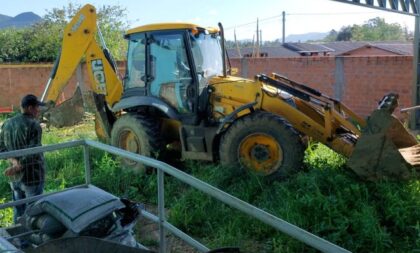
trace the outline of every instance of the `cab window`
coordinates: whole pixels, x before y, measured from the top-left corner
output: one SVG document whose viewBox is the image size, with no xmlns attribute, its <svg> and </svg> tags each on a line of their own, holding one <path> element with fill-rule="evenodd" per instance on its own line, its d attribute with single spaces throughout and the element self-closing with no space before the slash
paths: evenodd
<svg viewBox="0 0 420 253">
<path fill-rule="evenodd" d="M 150 94 L 159 98 L 165 101 L 171 105 L 181 113 L 188 113 L 193 111 L 193 99 L 189 98 L 187 91 L 193 82 L 187 56 L 183 32 L 161 33 L 152 34 L 150 46 L 150 59 L 151 73 Z"/>
<path fill-rule="evenodd" d="M 127 60 L 128 58 L 127 65 L 126 76 L 124 80 L 124 89 L 135 88 L 140 88 L 145 87 L 146 71 L 146 67 L 145 63 L 146 55 L 144 34 L 142 34 L 130 39 Z"/>
</svg>

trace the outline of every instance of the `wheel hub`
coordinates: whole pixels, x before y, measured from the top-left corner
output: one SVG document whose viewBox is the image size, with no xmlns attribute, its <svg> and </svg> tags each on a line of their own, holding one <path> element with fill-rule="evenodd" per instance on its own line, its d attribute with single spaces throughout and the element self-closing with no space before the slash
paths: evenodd
<svg viewBox="0 0 420 253">
<path fill-rule="evenodd" d="M 129 130 L 125 130 L 120 136 L 119 141 L 119 147 L 130 152 L 140 154 L 141 148 L 139 139 L 136 136 L 132 131 Z M 132 165 L 138 163 L 134 161 L 129 159 L 124 159 L 125 163 Z"/>
<path fill-rule="evenodd" d="M 131 152 L 137 153 L 139 150 L 139 146 L 136 139 L 129 138 L 131 139 L 127 140 L 127 150 Z"/>
<path fill-rule="evenodd" d="M 251 134 L 245 137 L 240 144 L 238 150 L 238 154 L 241 164 L 251 170 L 256 172 L 260 174 L 269 175 L 278 170 L 283 160 L 283 152 L 281 147 L 277 140 L 273 136 L 263 133 L 254 133 L 256 134 Z"/>
<path fill-rule="evenodd" d="M 259 162 L 267 161 L 270 157 L 270 153 L 269 148 L 267 145 L 263 145 L 255 143 L 255 144 L 251 150 L 251 156 L 256 160 Z"/>
</svg>

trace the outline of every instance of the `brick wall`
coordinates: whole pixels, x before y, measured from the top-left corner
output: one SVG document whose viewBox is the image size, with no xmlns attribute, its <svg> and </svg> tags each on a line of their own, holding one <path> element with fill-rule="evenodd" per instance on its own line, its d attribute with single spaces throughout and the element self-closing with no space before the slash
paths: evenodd
<svg viewBox="0 0 420 253">
<path fill-rule="evenodd" d="M 23 96 L 30 93 L 34 94 L 40 98 L 47 82 L 52 68 L 52 64 L 41 64 L 39 65 L 0 65 L 0 107 L 4 107 L 13 105 L 15 107 L 19 107 L 20 101 Z M 69 98 L 73 94 L 76 81 L 75 75 L 70 81 L 69 85 L 61 96 L 61 99 Z"/>
<path fill-rule="evenodd" d="M 16 108 L 18 108 L 22 97 L 27 94 L 31 93 L 41 98 L 42 93 L 49 78 L 53 65 L 51 64 L 25 64 L 23 65 L 0 65 L 0 107 L 8 107 L 13 105 Z M 68 99 L 73 95 L 77 82 L 76 71 L 70 80 L 68 85 L 64 90 L 59 99 L 61 101 Z M 83 63 L 82 68 L 83 71 L 82 76 L 87 88 L 91 87 L 87 72 L 87 69 Z M 124 70 L 124 62 L 119 62 L 118 64 L 121 74 Z"/>
<path fill-rule="evenodd" d="M 48 65 L 0 65 L 0 107 L 8 106 L 13 105 L 18 106 L 20 101 L 21 97 L 28 93 L 32 93 L 39 96 L 42 92 L 42 88 L 48 79 L 50 66 Z"/>
<path fill-rule="evenodd" d="M 357 113 L 364 116 L 368 115 L 377 105 L 377 101 L 381 99 L 383 95 L 389 92 L 396 92 L 400 94 L 400 107 L 406 107 L 411 106 L 412 56 L 386 56 L 352 57 L 309 57 L 283 58 L 231 59 L 232 66 L 238 68 L 238 74 L 244 77 L 253 78 L 255 74 L 262 73 L 268 74 L 275 72 L 286 76 L 291 79 L 308 85 L 321 91 L 329 96 L 337 98 Z"/>
<path fill-rule="evenodd" d="M 304 83 L 333 97 L 338 98 L 357 113 L 364 116 L 368 115 L 376 106 L 379 99 L 388 92 L 396 92 L 400 94 L 400 107 L 409 107 L 411 103 L 412 56 L 383 56 L 367 57 L 351 56 L 349 57 L 307 57 L 285 58 L 231 59 L 231 64 L 239 69 L 238 75 L 250 78 L 259 73 L 269 74 L 275 72 L 286 76 L 296 81 Z M 21 98 L 24 94 L 31 93 L 40 96 L 49 77 L 52 65 L 0 65 L 0 107 L 13 105 L 18 106 Z M 64 91 L 64 97 L 69 98 L 73 93 L 76 82 L 75 76 L 70 81 L 71 85 Z M 88 84 L 86 69 L 84 75 L 86 84 Z M 124 63 L 119 63 L 121 68 Z"/>
<path fill-rule="evenodd" d="M 394 57 L 353 57 L 345 58 L 344 64 L 345 82 L 345 87 L 342 101 L 355 111 L 363 115 L 366 115 L 377 106 L 377 101 L 385 94 L 389 92 L 395 92 L 400 94 L 400 107 L 407 107 L 412 105 L 411 101 L 412 91 L 411 93 L 412 79 L 412 57 L 398 56 Z"/>
</svg>

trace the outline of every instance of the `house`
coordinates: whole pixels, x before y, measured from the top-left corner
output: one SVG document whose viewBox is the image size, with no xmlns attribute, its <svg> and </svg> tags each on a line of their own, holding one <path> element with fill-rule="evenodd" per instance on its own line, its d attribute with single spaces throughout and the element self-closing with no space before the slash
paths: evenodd
<svg viewBox="0 0 420 253">
<path fill-rule="evenodd" d="M 276 58 L 291 57 L 314 56 L 379 56 L 413 55 L 413 46 L 412 42 L 351 42 L 347 41 L 345 42 L 312 43 L 286 43 L 280 46 L 274 47 L 261 47 L 259 50 L 259 57 L 272 57 Z M 246 48 L 241 48 L 240 53 L 235 49 L 227 49 L 230 58 L 250 58 L 255 57 L 256 52 L 255 48 L 248 47 Z"/>
<path fill-rule="evenodd" d="M 299 53 L 295 51 L 282 46 L 278 47 L 261 47 L 259 51 L 260 51 L 260 57 L 277 57 L 275 58 L 282 57 L 299 57 L 300 55 Z M 255 56 L 256 50 L 256 49 L 251 47 L 240 48 L 241 55 L 242 57 L 247 58 L 252 58 L 254 54 Z M 241 58 L 238 53 L 237 49 L 228 49 L 228 54 L 230 58 Z"/>
<path fill-rule="evenodd" d="M 355 49 L 344 52 L 339 55 L 346 56 L 366 56 L 373 55 L 377 56 L 396 55 L 413 55 L 413 45 L 410 43 L 402 43 L 398 42 L 392 43 L 376 42 L 372 42 L 374 43 L 369 43 Z"/>
<path fill-rule="evenodd" d="M 321 44 L 301 43 L 284 43 L 283 46 L 284 47 L 296 52 L 301 56 L 326 56 L 331 55 L 329 54 L 335 50 Z"/>
</svg>

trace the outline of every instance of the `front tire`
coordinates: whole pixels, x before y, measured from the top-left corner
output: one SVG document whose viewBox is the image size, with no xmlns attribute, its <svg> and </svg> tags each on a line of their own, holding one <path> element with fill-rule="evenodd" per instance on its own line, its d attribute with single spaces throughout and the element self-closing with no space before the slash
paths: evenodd
<svg viewBox="0 0 420 253">
<path fill-rule="evenodd" d="M 221 139 L 220 150 L 220 156 L 221 164 L 227 166 L 234 168 L 239 168 L 273 179 L 284 178 L 300 169 L 303 161 L 304 149 L 301 139 L 297 132 L 282 118 L 273 114 L 265 112 L 257 112 L 239 119 L 231 125 Z"/>
<path fill-rule="evenodd" d="M 160 135 L 158 122 L 154 118 L 143 115 L 127 114 L 117 120 L 112 129 L 111 134 L 111 144 L 119 148 L 148 157 L 157 158 L 162 149 L 162 141 Z M 132 170 L 136 172 L 144 173 L 146 166 L 140 163 L 124 158 L 121 161 L 123 168 Z"/>
</svg>

